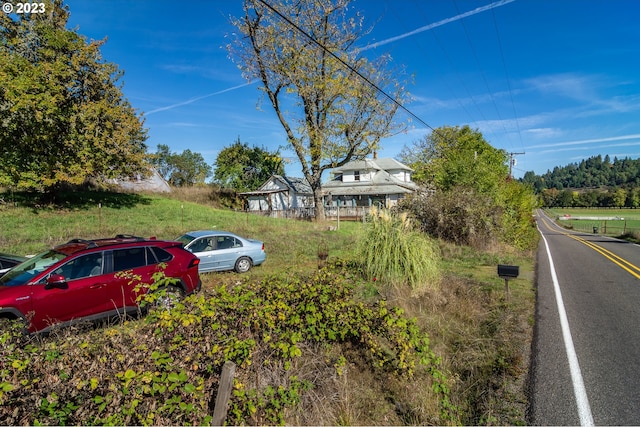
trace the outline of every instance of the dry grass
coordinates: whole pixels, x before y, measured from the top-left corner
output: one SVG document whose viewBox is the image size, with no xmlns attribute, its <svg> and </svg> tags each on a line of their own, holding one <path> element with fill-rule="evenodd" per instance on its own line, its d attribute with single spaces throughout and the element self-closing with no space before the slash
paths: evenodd
<svg viewBox="0 0 640 427">
<path fill-rule="evenodd" d="M 439 290 L 431 292 L 419 298 L 413 298 L 408 292 L 396 294 L 392 302 L 404 308 L 410 317 L 415 317 L 423 328 L 429 332 L 433 350 L 442 357 L 443 368 L 451 374 L 452 401 L 460 410 L 462 425 L 524 425 L 527 404 L 526 387 L 535 303 L 531 265 L 523 265 L 522 278 L 510 282 L 510 292 L 507 300 L 503 282 L 489 276 L 495 276 L 495 265 L 484 265 L 484 261 L 478 261 L 472 273 L 459 269 L 458 274 L 450 273 L 445 276 Z"/>
</svg>

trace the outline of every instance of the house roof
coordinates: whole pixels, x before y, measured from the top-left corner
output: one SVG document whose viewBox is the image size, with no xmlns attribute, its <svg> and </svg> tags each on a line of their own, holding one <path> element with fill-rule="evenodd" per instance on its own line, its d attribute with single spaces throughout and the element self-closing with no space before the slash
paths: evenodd
<svg viewBox="0 0 640 427">
<path fill-rule="evenodd" d="M 295 192 L 301 194 L 313 194 L 313 190 L 305 178 L 293 177 L 282 176 L 278 175 L 274 175 L 273 178 L 282 180 L 285 184 Z"/>
<path fill-rule="evenodd" d="M 119 178 L 107 179 L 106 182 L 117 186 L 127 191 L 172 192 L 171 188 L 167 182 L 154 167 L 149 167 L 150 175 L 147 177 L 143 177 L 138 174 L 135 178 Z"/>
<path fill-rule="evenodd" d="M 253 195 L 270 194 L 291 191 L 298 194 L 313 194 L 313 191 L 307 181 L 303 178 L 282 176 L 283 175 L 272 175 L 266 182 L 262 184 L 258 190 L 240 193 L 242 195 Z M 276 180 L 283 184 L 285 188 L 273 189 L 266 189 L 269 183 Z"/>
<path fill-rule="evenodd" d="M 394 185 L 372 185 L 371 183 L 367 183 L 367 185 L 347 185 L 336 187 L 329 187 L 323 186 L 323 195 L 342 196 L 365 195 L 399 194 L 407 194 L 412 193 L 415 191 L 404 186 Z"/>
<path fill-rule="evenodd" d="M 330 193 L 333 195 L 363 195 L 367 194 L 371 195 L 384 194 L 401 194 L 414 192 L 419 187 L 413 182 L 407 182 L 399 179 L 390 174 L 385 170 L 377 170 L 374 174 L 372 181 L 356 181 L 346 183 L 342 181 L 332 180 L 323 184 L 323 193 L 326 195 Z"/>
<path fill-rule="evenodd" d="M 346 171 L 361 170 L 359 171 L 374 170 L 384 170 L 388 171 L 393 170 L 401 170 L 412 171 L 411 168 L 392 158 L 368 159 L 357 160 L 349 162 L 340 167 L 331 170 L 335 173 L 341 173 Z"/>
</svg>

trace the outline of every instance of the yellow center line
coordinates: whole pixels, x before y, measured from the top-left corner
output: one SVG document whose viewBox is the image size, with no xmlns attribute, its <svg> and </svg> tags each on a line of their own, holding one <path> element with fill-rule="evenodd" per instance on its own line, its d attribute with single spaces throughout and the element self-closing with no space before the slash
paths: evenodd
<svg viewBox="0 0 640 427">
<path fill-rule="evenodd" d="M 601 246 L 587 240 L 571 233 L 563 231 L 559 231 L 560 233 L 577 241 L 591 248 L 637 278 L 640 279 L 640 267 L 637 266 L 621 257 L 606 249 Z M 545 224 L 549 230 L 553 230 L 545 217 L 539 216 Z"/>
</svg>

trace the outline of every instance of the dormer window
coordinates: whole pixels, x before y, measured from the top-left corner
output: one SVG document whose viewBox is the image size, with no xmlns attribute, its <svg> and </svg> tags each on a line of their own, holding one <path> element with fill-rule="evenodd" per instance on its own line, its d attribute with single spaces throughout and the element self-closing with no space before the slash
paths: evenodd
<svg viewBox="0 0 640 427">
<path fill-rule="evenodd" d="M 360 171 L 356 170 L 355 172 L 354 170 L 354 180 L 356 181 L 360 181 Z"/>
</svg>

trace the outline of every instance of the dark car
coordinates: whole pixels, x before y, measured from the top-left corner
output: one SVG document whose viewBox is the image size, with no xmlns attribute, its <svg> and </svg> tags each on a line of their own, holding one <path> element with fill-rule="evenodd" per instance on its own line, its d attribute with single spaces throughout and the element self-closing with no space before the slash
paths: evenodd
<svg viewBox="0 0 640 427">
<path fill-rule="evenodd" d="M 0 253 L 0 276 L 4 275 L 9 269 L 23 262 L 29 258 L 20 256 L 7 254 L 3 253 Z"/>
<path fill-rule="evenodd" d="M 173 295 L 184 296 L 199 290 L 201 285 L 198 269 L 199 259 L 183 248 L 181 242 L 157 240 L 118 234 L 115 238 L 89 240 L 75 239 L 28 259 L 10 270 L 0 278 L 0 318 L 26 319 L 29 332 L 45 331 L 56 325 L 65 325 L 73 322 L 106 318 L 126 313 L 135 314 L 140 312 L 140 296 L 146 294 L 160 271 L 165 277 L 175 279 L 167 289 Z"/>
<path fill-rule="evenodd" d="M 184 244 L 185 248 L 200 258 L 199 272 L 234 270 L 239 273 L 244 273 L 250 270 L 252 266 L 261 265 L 266 259 L 266 255 L 264 243 L 258 240 L 245 238 L 232 233 L 220 230 L 201 230 L 188 232 L 176 239 Z"/>
</svg>

